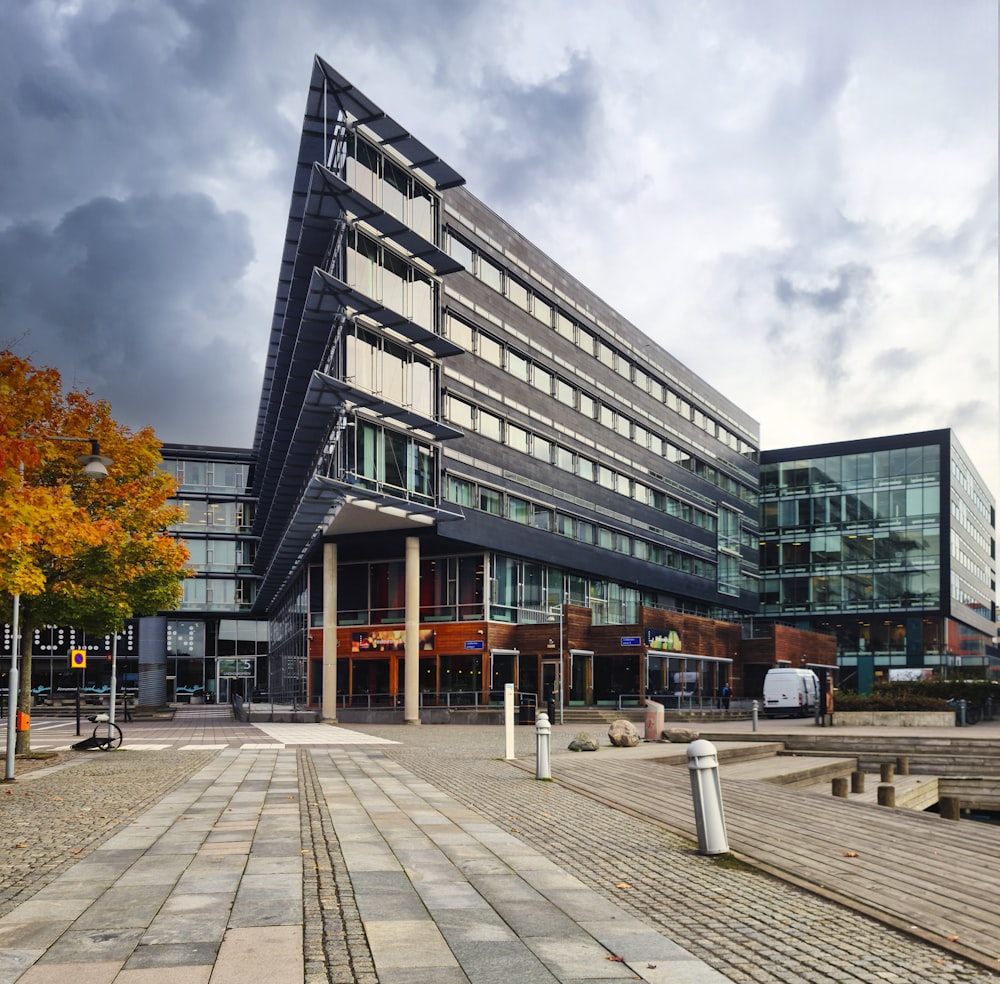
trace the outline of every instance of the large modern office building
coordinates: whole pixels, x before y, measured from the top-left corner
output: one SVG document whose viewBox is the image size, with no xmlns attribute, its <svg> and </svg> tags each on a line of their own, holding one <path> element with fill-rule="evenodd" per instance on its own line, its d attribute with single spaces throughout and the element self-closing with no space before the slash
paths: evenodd
<svg viewBox="0 0 1000 984">
<path fill-rule="evenodd" d="M 993 641 L 996 629 L 996 507 L 994 499 L 952 431 L 948 429 L 771 451 L 762 453 L 761 614 L 836 637 L 842 686 L 867 691 L 874 682 L 921 670 L 932 670 L 942 675 L 982 675 L 996 659 Z"/>
<path fill-rule="evenodd" d="M 271 688 L 324 707 L 386 702 L 414 708 L 458 693 L 485 700 L 509 683 L 534 694 L 556 685 L 569 703 L 613 702 L 620 694 L 667 689 L 693 672 L 706 689 L 728 670 L 741 636 L 737 622 L 757 609 L 759 435 L 757 422 L 656 345 L 464 189 L 462 176 L 319 58 L 309 88 L 253 452 L 252 493 L 257 501 L 254 610 L 270 618 Z M 698 630 L 681 624 L 694 615 Z"/>
</svg>

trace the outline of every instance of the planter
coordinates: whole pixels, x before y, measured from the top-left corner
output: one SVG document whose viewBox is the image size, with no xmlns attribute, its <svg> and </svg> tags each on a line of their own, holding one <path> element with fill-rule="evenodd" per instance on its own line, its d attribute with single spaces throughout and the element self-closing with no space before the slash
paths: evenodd
<svg viewBox="0 0 1000 984">
<path fill-rule="evenodd" d="M 951 711 L 835 711 L 833 715 L 833 726 L 917 727 L 955 727 L 956 723 L 955 713 Z"/>
</svg>

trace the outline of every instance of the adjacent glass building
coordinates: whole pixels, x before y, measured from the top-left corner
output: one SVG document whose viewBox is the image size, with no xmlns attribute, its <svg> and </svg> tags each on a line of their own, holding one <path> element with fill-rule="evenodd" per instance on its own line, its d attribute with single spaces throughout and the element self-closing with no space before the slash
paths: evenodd
<svg viewBox="0 0 1000 984">
<path fill-rule="evenodd" d="M 995 658 L 996 592 L 996 503 L 952 431 L 942 430 L 770 451 L 761 455 L 761 614 L 836 636 L 842 686 L 867 690 L 874 680 L 892 678 L 894 669 L 932 669 L 947 674 L 971 671 L 980 676 Z"/>
</svg>

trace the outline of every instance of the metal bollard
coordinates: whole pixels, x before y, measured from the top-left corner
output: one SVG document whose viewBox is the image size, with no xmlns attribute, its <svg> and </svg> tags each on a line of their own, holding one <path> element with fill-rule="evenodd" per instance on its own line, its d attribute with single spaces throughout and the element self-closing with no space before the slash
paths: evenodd
<svg viewBox="0 0 1000 984">
<path fill-rule="evenodd" d="M 699 739 L 689 744 L 687 752 L 698 838 L 699 853 L 711 855 L 728 853 L 729 849 L 725 827 L 717 754 L 715 746 L 705 739 Z"/>
<path fill-rule="evenodd" d="M 551 779 L 550 757 L 551 724 L 545 710 L 537 713 L 536 724 L 536 780 Z"/>
<path fill-rule="evenodd" d="M 752 702 L 752 731 L 755 732 L 758 730 L 758 709 L 759 707 L 757 699 Z"/>
</svg>

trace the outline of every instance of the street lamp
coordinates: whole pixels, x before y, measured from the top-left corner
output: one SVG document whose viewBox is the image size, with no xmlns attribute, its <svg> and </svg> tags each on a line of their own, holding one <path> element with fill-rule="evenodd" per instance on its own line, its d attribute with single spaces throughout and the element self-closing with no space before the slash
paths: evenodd
<svg viewBox="0 0 1000 984">
<path fill-rule="evenodd" d="M 15 776 L 17 706 L 19 683 L 20 592 L 14 592 L 13 597 L 12 652 L 10 669 L 8 679 L 8 712 L 5 769 L 5 781 L 12 781 Z M 107 467 L 113 460 L 100 454 L 99 442 L 95 439 L 53 435 L 43 435 L 48 440 L 91 444 L 91 454 L 77 457 L 83 475 L 91 479 L 98 480 L 108 477 Z M 22 460 L 19 464 L 19 475 L 23 484 L 24 468 Z M 20 434 L 19 438 L 26 438 L 32 435 Z"/>
<path fill-rule="evenodd" d="M 564 659 L 563 655 L 564 647 L 564 605 L 560 604 L 557 606 L 549 606 L 550 613 L 558 613 L 559 619 L 559 657 L 557 681 L 559 686 L 559 722 L 561 726 L 564 722 L 564 683 L 563 679 L 564 665 Z"/>
</svg>

